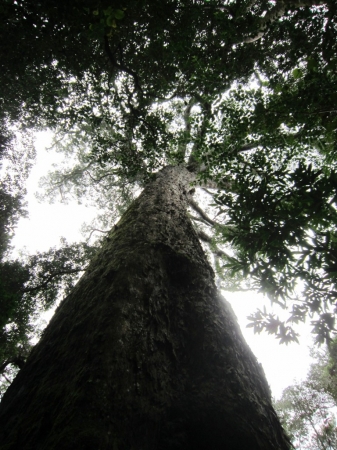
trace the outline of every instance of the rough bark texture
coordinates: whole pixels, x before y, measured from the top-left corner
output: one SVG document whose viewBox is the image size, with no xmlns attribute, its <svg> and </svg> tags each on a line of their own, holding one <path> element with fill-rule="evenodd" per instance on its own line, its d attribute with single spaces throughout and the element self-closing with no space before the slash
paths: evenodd
<svg viewBox="0 0 337 450">
<path fill-rule="evenodd" d="M 229 305 L 217 294 L 211 270 L 186 212 L 190 173 L 184 168 L 165 168 L 132 205 L 112 232 L 104 246 L 74 290 L 61 304 L 38 345 L 4 397 L 0 413 L 0 448 L 8 450 L 74 450 L 179 450 L 245 450 L 290 449 L 270 401 L 269 389 L 262 370 L 244 340 Z"/>
</svg>

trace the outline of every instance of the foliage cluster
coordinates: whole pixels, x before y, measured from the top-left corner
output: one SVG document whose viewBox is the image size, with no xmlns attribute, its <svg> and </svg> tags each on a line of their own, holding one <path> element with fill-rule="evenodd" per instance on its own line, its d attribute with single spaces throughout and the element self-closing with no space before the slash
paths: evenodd
<svg viewBox="0 0 337 450">
<path fill-rule="evenodd" d="M 23 365 L 31 347 L 31 338 L 36 339 L 40 328 L 36 320 L 40 313 L 54 305 L 59 298 L 69 292 L 78 278 L 78 274 L 82 272 L 96 249 L 83 243 L 69 246 L 64 240 L 60 249 L 53 248 L 46 252 L 14 260 L 10 257 L 11 249 L 11 240 L 14 234 L 16 226 L 20 218 L 27 216 L 26 207 L 24 200 L 25 189 L 24 185 L 35 156 L 31 135 L 21 136 L 13 131 L 5 136 L 2 141 L 3 145 L 1 154 L 0 205 L 0 378 L 0 395 L 2 394 L 18 370 Z"/>
<path fill-rule="evenodd" d="M 336 448 L 337 444 L 337 428 L 336 415 L 337 399 L 336 354 L 337 342 L 335 338 L 329 347 L 331 348 L 313 352 L 317 361 L 311 367 L 306 379 L 291 386 L 284 390 L 281 399 L 276 402 L 275 406 L 286 430 L 291 438 L 294 446 L 299 449 L 318 450 L 332 450 Z"/>
</svg>

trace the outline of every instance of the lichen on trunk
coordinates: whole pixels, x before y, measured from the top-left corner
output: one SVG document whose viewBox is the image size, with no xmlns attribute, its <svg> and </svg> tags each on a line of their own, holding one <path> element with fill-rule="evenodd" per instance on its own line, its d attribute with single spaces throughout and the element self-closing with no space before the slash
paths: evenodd
<svg viewBox="0 0 337 450">
<path fill-rule="evenodd" d="M 165 167 L 130 207 L 114 229 L 84 275 L 70 295 L 62 302 L 33 352 L 4 397 L 0 410 L 0 448 L 8 450 L 100 449 L 123 450 L 170 450 L 181 449 L 206 450 L 241 449 L 258 450 L 286 449 L 290 447 L 271 405 L 269 389 L 262 370 L 244 340 L 229 305 L 216 291 L 213 273 L 186 212 L 192 174 L 183 167 Z"/>
</svg>

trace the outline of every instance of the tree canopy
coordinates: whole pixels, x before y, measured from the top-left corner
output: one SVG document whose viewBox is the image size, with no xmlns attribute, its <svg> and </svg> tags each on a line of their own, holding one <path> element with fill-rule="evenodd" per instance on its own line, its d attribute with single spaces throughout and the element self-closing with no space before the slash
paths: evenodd
<svg viewBox="0 0 337 450">
<path fill-rule="evenodd" d="M 1 123 L 5 136 L 14 124 L 20 124 L 21 130 L 51 128 L 56 134 L 55 146 L 68 155 L 73 165 L 52 175 L 48 189 L 50 195 L 73 195 L 81 200 L 113 204 L 117 213 L 157 170 L 168 164 L 185 164 L 198 174 L 213 212 L 205 214 L 196 202 L 191 207 L 202 239 L 210 245 L 217 258 L 216 269 L 225 287 L 239 288 L 244 284 L 267 294 L 270 299 L 290 309 L 289 321 L 285 323 L 263 309 L 251 317 L 251 325 L 257 333 L 264 329 L 286 342 L 297 339 L 292 324 L 311 316 L 318 342 L 328 341 L 335 327 L 334 308 L 337 299 L 336 142 L 337 125 L 336 102 L 337 19 L 335 1 L 308 0 L 244 1 L 235 0 L 143 1 L 120 2 L 103 0 L 59 1 L 5 0 L 0 7 L 1 65 L 0 75 Z M 111 190 L 117 188 L 122 201 L 119 206 L 112 199 Z M 110 223 L 104 216 L 102 229 Z"/>
</svg>

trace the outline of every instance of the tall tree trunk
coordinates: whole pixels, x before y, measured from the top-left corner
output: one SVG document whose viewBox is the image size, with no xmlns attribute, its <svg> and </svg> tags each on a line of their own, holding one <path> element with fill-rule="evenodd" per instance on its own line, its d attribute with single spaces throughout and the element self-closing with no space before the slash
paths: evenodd
<svg viewBox="0 0 337 450">
<path fill-rule="evenodd" d="M 229 305 L 216 291 L 213 273 L 186 212 L 187 199 L 191 174 L 182 167 L 166 167 L 130 207 L 108 238 L 105 244 L 71 294 L 63 301 L 27 362 L 3 398 L 0 413 L 0 448 L 8 450 L 78 450 L 160 450 L 289 449 L 289 445 L 271 405 L 269 389 L 262 370 L 245 342 Z"/>
</svg>

